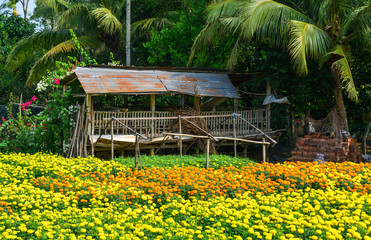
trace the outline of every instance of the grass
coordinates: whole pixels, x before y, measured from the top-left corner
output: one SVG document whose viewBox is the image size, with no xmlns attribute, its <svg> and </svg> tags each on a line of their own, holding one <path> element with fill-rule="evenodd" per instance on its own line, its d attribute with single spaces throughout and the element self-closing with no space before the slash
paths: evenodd
<svg viewBox="0 0 371 240">
<path fill-rule="evenodd" d="M 161 168 L 182 167 L 192 166 L 197 167 L 204 167 L 206 164 L 206 155 L 192 156 L 187 155 L 182 158 L 178 155 L 151 156 L 141 155 L 141 161 L 142 167 L 148 167 L 146 168 L 155 167 Z M 223 155 L 210 155 L 209 166 L 211 168 L 218 168 L 231 166 L 240 167 L 245 165 L 249 163 L 255 163 L 251 159 L 243 158 L 237 158 L 229 156 Z M 134 157 L 122 158 L 123 157 L 114 159 L 114 160 L 126 166 L 133 167 L 134 165 Z"/>
</svg>

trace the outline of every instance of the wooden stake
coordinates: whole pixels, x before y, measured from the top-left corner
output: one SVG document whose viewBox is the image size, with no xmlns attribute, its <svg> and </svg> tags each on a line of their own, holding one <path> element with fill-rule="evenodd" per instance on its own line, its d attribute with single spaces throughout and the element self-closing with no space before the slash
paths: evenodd
<svg viewBox="0 0 371 240">
<path fill-rule="evenodd" d="M 138 136 L 136 133 L 135 140 L 135 169 L 139 170 L 138 169 L 138 159 L 139 155 L 138 157 L 139 147 Z"/>
<path fill-rule="evenodd" d="M 113 121 L 112 119 L 111 124 L 111 157 L 113 161 L 114 158 L 114 145 L 113 134 L 114 128 Z M 113 116 L 112 118 L 113 120 Z"/>
<path fill-rule="evenodd" d="M 206 149 L 206 169 L 209 168 L 209 160 L 210 146 L 210 138 L 207 139 L 207 143 L 206 146 L 207 144 Z"/>
<path fill-rule="evenodd" d="M 263 163 L 267 162 L 266 161 L 266 146 L 264 143 L 262 147 L 263 149 Z M 266 143 L 265 138 L 263 135 L 262 142 L 265 143 L 265 141 Z"/>
<path fill-rule="evenodd" d="M 156 96 L 155 94 L 151 94 L 150 97 L 150 109 L 152 114 L 151 127 L 151 133 L 150 135 L 152 140 L 155 136 L 155 120 L 156 122 L 159 120 L 155 119 L 155 108 Z M 150 151 L 150 156 L 153 156 L 154 154 L 154 148 L 151 148 Z"/>
<path fill-rule="evenodd" d="M 233 115 L 233 134 L 235 139 L 237 138 L 236 129 L 236 117 L 237 116 Z M 234 157 L 237 157 L 237 142 L 238 141 L 234 140 Z"/>
<path fill-rule="evenodd" d="M 182 149 L 182 135 L 180 135 L 179 138 L 179 149 L 180 157 L 181 159 L 183 154 Z M 182 127 L 181 120 L 181 116 L 178 116 L 179 126 L 179 133 L 182 134 Z"/>
</svg>

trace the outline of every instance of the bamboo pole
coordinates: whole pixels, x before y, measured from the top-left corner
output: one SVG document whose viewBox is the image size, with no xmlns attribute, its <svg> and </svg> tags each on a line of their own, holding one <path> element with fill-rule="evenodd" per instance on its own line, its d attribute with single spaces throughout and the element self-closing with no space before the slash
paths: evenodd
<svg viewBox="0 0 371 240">
<path fill-rule="evenodd" d="M 182 153 L 183 155 L 182 150 L 182 137 L 180 134 L 179 139 L 179 148 L 180 158 L 182 158 Z M 181 120 L 181 116 L 178 116 L 179 126 L 179 133 L 182 134 L 182 127 Z"/>
<path fill-rule="evenodd" d="M 235 139 L 237 138 L 236 131 L 236 116 L 234 113 L 233 118 L 233 135 Z M 234 140 L 234 157 L 237 157 L 237 142 L 238 141 Z"/>
<path fill-rule="evenodd" d="M 210 138 L 207 139 L 206 154 L 206 169 L 210 168 L 209 167 L 209 161 L 210 147 Z"/>
<path fill-rule="evenodd" d="M 70 149 L 69 150 L 67 154 L 68 158 L 71 158 L 73 153 L 73 149 L 75 144 L 75 141 L 77 136 L 78 124 L 80 117 L 80 109 L 79 109 L 77 117 L 76 124 L 73 135 L 71 141 Z"/>
<path fill-rule="evenodd" d="M 243 118 L 238 114 L 235 115 L 240 118 L 240 119 L 244 121 L 254 128 L 260 133 L 266 137 L 270 140 L 275 144 L 277 144 L 277 142 L 273 139 L 270 137 L 265 133 L 258 128 L 254 125 L 250 123 L 250 122 Z"/>
<path fill-rule="evenodd" d="M 214 137 L 214 138 L 216 141 L 221 140 L 228 140 L 235 141 L 233 140 L 244 142 L 257 144 L 270 145 L 270 143 L 268 142 L 263 142 L 265 143 L 258 141 L 250 140 L 238 138 L 222 137 Z M 209 137 L 210 136 L 193 135 L 189 134 L 185 134 L 171 133 L 163 132 L 164 135 L 175 136 L 191 137 L 196 138 L 208 139 Z"/>
</svg>

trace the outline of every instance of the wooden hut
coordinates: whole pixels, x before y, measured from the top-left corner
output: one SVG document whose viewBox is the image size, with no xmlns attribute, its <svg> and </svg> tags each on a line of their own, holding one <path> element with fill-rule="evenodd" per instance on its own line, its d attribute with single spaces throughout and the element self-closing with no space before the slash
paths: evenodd
<svg viewBox="0 0 371 240">
<path fill-rule="evenodd" d="M 80 119 L 86 119 L 76 127 L 85 127 L 83 132 L 86 136 L 86 146 L 94 155 L 94 151 L 121 151 L 135 149 L 138 135 L 143 138 L 139 141 L 140 149 L 150 149 L 150 154 L 154 154 L 154 149 L 159 147 L 166 148 L 184 148 L 194 140 L 194 136 L 183 136 L 180 128 L 180 133 L 172 133 L 170 127 L 175 122 L 183 123 L 178 120 L 179 116 L 171 112 L 161 111 L 156 111 L 155 100 L 157 95 L 188 95 L 202 97 L 211 97 L 215 99 L 231 98 L 235 99 L 239 98 L 236 88 L 232 85 L 227 72 L 182 68 L 143 68 L 98 66 L 76 67 L 75 72 L 60 81 L 66 87 L 77 79 L 84 90 L 85 103 L 84 110 Z M 270 108 L 252 110 L 236 111 L 202 111 L 201 115 L 205 122 L 205 136 L 212 136 L 214 140 L 214 146 L 235 145 L 235 155 L 237 144 L 245 144 L 249 142 L 261 143 L 265 146 L 267 138 L 273 140 L 277 133 L 270 129 Z M 150 95 L 150 105 L 148 110 L 138 111 L 94 111 L 94 97 L 103 94 L 117 94 L 138 95 L 143 94 Z M 184 121 L 190 121 L 191 116 L 186 117 Z M 240 139 L 234 141 L 230 139 Z"/>
</svg>

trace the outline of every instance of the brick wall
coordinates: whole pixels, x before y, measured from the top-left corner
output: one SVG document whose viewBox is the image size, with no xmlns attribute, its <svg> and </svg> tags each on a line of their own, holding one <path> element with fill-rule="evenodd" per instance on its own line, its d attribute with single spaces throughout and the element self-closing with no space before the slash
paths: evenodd
<svg viewBox="0 0 371 240">
<path fill-rule="evenodd" d="M 291 152 L 292 156 L 291 160 L 293 161 L 312 162 L 316 158 L 316 154 L 320 153 L 324 155 L 324 161 L 339 162 L 349 161 L 358 163 L 363 161 L 362 159 L 360 146 L 357 144 L 357 140 L 352 138 L 345 138 L 340 142 L 336 139 L 327 136 L 323 136 L 318 133 L 311 133 L 313 134 L 306 135 L 302 138 L 298 138 L 297 141 L 296 148 Z"/>
</svg>

